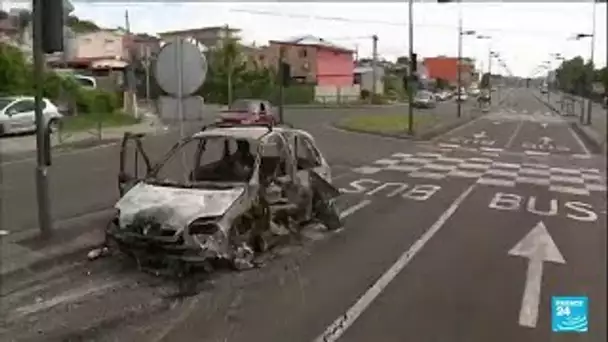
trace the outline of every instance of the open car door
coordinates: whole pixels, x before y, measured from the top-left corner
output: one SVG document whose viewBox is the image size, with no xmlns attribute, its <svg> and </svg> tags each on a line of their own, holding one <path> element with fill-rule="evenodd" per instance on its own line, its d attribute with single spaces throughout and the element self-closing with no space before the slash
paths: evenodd
<svg viewBox="0 0 608 342">
<path fill-rule="evenodd" d="M 146 178 L 152 168 L 150 161 L 143 148 L 142 139 L 145 135 L 142 133 L 136 134 L 129 132 L 125 132 L 121 143 L 119 169 L 118 180 L 119 193 L 121 197 L 130 189 L 139 182 Z"/>
</svg>

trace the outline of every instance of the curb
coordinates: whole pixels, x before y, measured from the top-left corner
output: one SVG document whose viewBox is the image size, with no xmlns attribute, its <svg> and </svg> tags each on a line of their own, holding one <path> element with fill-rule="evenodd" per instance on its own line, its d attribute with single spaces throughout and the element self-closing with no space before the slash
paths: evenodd
<svg viewBox="0 0 608 342">
<path fill-rule="evenodd" d="M 331 123 L 331 126 L 336 129 L 352 133 L 374 135 L 389 138 L 394 138 L 403 140 L 420 141 L 427 141 L 451 131 L 476 119 L 477 119 L 485 114 L 481 114 L 480 116 L 474 117 L 470 117 L 464 120 L 458 120 L 455 122 L 435 127 L 424 133 L 419 136 L 412 136 L 405 134 L 393 133 L 377 132 L 353 128 L 342 125 L 341 122 L 335 122 Z"/>
<path fill-rule="evenodd" d="M 606 152 L 606 142 L 601 142 L 594 138 L 591 134 L 587 133 L 587 126 L 581 125 L 579 121 L 569 122 L 570 127 L 574 130 L 577 135 L 580 136 L 584 143 L 589 149 L 592 154 L 598 154 Z M 533 94 L 534 97 L 552 111 L 562 117 L 561 112 L 556 107 L 540 98 L 535 94 Z"/>
</svg>

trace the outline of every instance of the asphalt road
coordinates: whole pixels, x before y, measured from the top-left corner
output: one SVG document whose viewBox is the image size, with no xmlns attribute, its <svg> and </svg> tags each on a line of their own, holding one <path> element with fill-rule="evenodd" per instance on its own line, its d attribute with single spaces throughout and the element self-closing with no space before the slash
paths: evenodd
<svg viewBox="0 0 608 342">
<path fill-rule="evenodd" d="M 117 174 L 119 149 L 116 142 L 88 149 L 83 149 L 54 155 L 53 164 L 48 173 L 50 190 L 52 216 L 59 226 L 65 220 L 104 210 L 112 206 L 118 198 Z M 347 135 L 330 128 L 331 122 L 348 115 L 362 115 L 370 112 L 379 113 L 393 113 L 401 110 L 405 115 L 407 106 L 386 106 L 388 107 L 341 109 L 286 109 L 285 116 L 287 122 L 312 132 L 328 158 L 337 169 L 353 167 L 367 160 L 364 158 L 374 151 L 374 144 L 383 150 L 391 145 L 390 141 L 364 136 L 360 137 L 353 143 L 352 135 Z M 35 158 L 7 161 L 0 164 L 0 191 L 2 200 L 0 204 L 0 229 L 14 232 L 37 228 L 35 174 Z M 144 142 L 144 147 L 151 160 L 157 160 L 163 156 L 179 137 L 179 133 L 174 130 L 165 134 L 149 136 Z M 449 113 L 454 110 L 452 103 L 438 106 L 437 111 Z M 189 134 L 201 128 L 201 123 L 194 123 L 186 127 L 185 133 Z"/>
<path fill-rule="evenodd" d="M 199 283 L 201 293 L 185 299 L 173 298 L 170 284 L 127 267 L 114 258 L 71 264 L 44 272 L 3 289 L 7 324 L 0 334 L 17 340 L 168 341 L 463 341 L 606 341 L 606 157 L 590 154 L 563 120 L 544 114 L 546 110 L 527 91 L 513 90 L 504 105 L 482 118 L 425 144 L 327 130 L 314 135 L 332 153 L 339 154 L 335 179 L 343 194 L 340 205 L 346 218 L 345 230 L 331 234 L 313 234 L 302 244 L 285 247 L 280 256 L 260 269 L 237 273 L 221 273 Z M 551 332 L 551 296 L 588 296 L 588 332 L 564 334 Z M 557 146 L 565 146 L 569 150 L 547 147 L 533 148 L 522 144 L 537 141 L 540 123 L 548 123 L 541 131 Z M 310 120 L 311 127 L 321 125 L 320 120 Z"/>
</svg>

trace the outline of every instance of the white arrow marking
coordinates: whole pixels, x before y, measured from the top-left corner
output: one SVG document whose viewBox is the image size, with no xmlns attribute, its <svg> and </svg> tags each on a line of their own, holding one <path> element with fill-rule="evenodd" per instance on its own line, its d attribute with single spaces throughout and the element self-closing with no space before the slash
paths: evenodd
<svg viewBox="0 0 608 342">
<path fill-rule="evenodd" d="M 481 139 L 487 137 L 486 132 L 484 131 L 479 132 L 481 133 L 476 133 L 473 135 L 474 139 Z"/>
<path fill-rule="evenodd" d="M 548 124 L 546 123 L 541 123 L 542 128 L 547 128 Z"/>
<path fill-rule="evenodd" d="M 550 144 L 553 140 L 549 137 L 544 136 L 539 139 L 540 144 L 545 145 Z"/>
<path fill-rule="evenodd" d="M 543 268 L 543 262 L 551 262 L 565 264 L 565 260 L 555 244 L 542 221 L 540 221 L 530 232 L 509 251 L 509 255 L 519 256 L 524 257 L 529 259 L 525 288 L 523 296 L 519 318 L 519 325 L 533 328 L 537 325 Z"/>
</svg>

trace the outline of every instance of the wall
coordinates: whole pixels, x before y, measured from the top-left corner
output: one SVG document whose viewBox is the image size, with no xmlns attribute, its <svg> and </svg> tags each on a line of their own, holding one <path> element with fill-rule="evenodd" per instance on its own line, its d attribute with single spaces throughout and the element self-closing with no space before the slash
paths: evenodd
<svg viewBox="0 0 608 342">
<path fill-rule="evenodd" d="M 317 85 L 322 86 L 328 85 L 344 87 L 344 86 L 353 86 L 353 74 L 354 66 L 352 53 L 348 52 L 348 53 L 339 51 L 320 48 L 318 48 L 316 56 L 317 66 Z"/>
<path fill-rule="evenodd" d="M 340 86 L 328 85 L 319 85 L 315 86 L 315 101 L 323 103 L 342 103 L 355 102 L 359 100 L 360 96 L 360 86 L 351 84 L 351 85 Z"/>
<path fill-rule="evenodd" d="M 75 57 L 79 59 L 86 58 L 113 57 L 119 57 L 123 58 L 126 57 L 123 41 L 123 36 L 124 35 L 109 31 L 100 31 L 96 32 L 77 35 L 76 40 Z"/>
<path fill-rule="evenodd" d="M 317 79 L 316 77 L 318 68 L 316 54 L 317 47 L 313 46 L 270 42 L 270 45 L 264 49 L 263 54 L 264 64 L 275 69 L 278 64 L 280 50 L 281 46 L 285 49 L 284 56 L 286 62 L 290 64 L 292 77 L 302 78 L 307 83 L 312 84 L 316 83 Z"/>
</svg>

